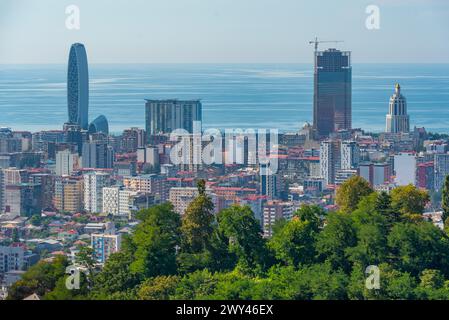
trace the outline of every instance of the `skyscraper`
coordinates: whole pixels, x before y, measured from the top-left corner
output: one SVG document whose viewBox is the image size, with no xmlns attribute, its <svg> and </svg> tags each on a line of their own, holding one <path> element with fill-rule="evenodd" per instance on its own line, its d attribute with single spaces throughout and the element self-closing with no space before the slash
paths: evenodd
<svg viewBox="0 0 449 320">
<path fill-rule="evenodd" d="M 109 127 L 107 119 L 104 115 L 99 115 L 95 120 L 90 123 L 89 128 L 88 130 L 89 134 L 100 133 L 107 135 L 109 134 Z"/>
<path fill-rule="evenodd" d="M 71 46 L 69 57 L 67 79 L 67 92 L 68 114 L 69 116 L 68 123 L 80 125 L 82 129 L 87 130 L 88 128 L 88 115 L 89 93 L 88 64 L 86 51 L 84 45 L 79 43 L 76 43 Z"/>
<path fill-rule="evenodd" d="M 350 51 L 344 52 L 334 49 L 329 49 L 325 51 L 315 51 L 315 58 L 314 85 L 314 117 L 313 128 L 317 135 L 321 137 L 327 136 L 331 133 L 340 130 L 351 129 L 352 123 L 352 78 L 351 55 Z"/>
<path fill-rule="evenodd" d="M 341 145 L 340 141 L 336 140 L 327 140 L 321 142 L 320 149 L 320 175 L 324 180 L 326 186 L 331 185 L 335 183 L 335 178 L 337 170 L 341 169 Z"/>
<path fill-rule="evenodd" d="M 111 185 L 111 175 L 106 172 L 90 172 L 83 175 L 84 179 L 84 208 L 87 212 L 94 213 L 102 213 L 103 195 L 103 188 Z"/>
<path fill-rule="evenodd" d="M 200 100 L 190 100 L 186 101 L 180 100 L 146 100 L 145 112 L 146 130 L 148 137 L 161 133 L 170 133 L 174 130 L 179 129 L 183 129 L 190 133 L 193 133 L 193 125 L 194 121 L 202 121 L 202 105 Z"/>
<path fill-rule="evenodd" d="M 358 166 L 360 159 L 360 149 L 358 145 L 355 141 L 342 141 L 341 144 L 341 169 L 346 170 L 352 169 L 356 169 Z"/>
<path fill-rule="evenodd" d="M 435 172 L 434 179 L 434 187 L 435 191 L 442 191 L 446 177 L 449 173 L 449 153 L 444 153 L 446 154 L 435 154 L 434 159 L 434 168 Z"/>
<path fill-rule="evenodd" d="M 386 132 L 391 133 L 407 133 L 410 131 L 409 122 L 409 116 L 407 113 L 407 104 L 406 99 L 401 93 L 401 88 L 399 84 L 396 84 L 395 88 L 395 92 L 390 99 L 389 108 L 389 112 L 386 117 Z"/>
<path fill-rule="evenodd" d="M 89 142 L 84 142 L 82 149 L 82 167 L 85 168 L 103 168 L 101 169 L 113 168 L 114 158 L 114 151 L 112 147 L 108 146 L 107 142 L 101 141 L 93 141 Z"/>
</svg>

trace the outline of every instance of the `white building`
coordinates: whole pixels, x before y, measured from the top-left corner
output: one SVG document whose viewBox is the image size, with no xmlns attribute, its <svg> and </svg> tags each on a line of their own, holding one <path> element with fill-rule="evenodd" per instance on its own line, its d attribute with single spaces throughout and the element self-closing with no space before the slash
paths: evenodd
<svg viewBox="0 0 449 320">
<path fill-rule="evenodd" d="M 98 263 L 103 264 L 105 263 L 111 254 L 115 253 L 120 251 L 121 245 L 121 234 L 91 234 L 91 245 L 94 251 L 94 257 Z"/>
<path fill-rule="evenodd" d="M 155 146 L 148 146 L 143 148 L 139 148 L 137 151 L 137 160 L 139 163 L 143 163 L 152 165 L 153 167 L 157 167 L 159 164 L 159 148 Z"/>
<path fill-rule="evenodd" d="M 169 196 L 169 201 L 173 204 L 175 212 L 180 213 L 178 214 L 183 215 L 189 205 L 199 194 L 197 188 L 193 187 L 176 187 L 170 189 Z M 217 207 L 216 202 L 216 196 L 212 194 L 211 190 L 206 190 L 206 192 L 212 199 L 215 205 L 215 209 Z"/>
<path fill-rule="evenodd" d="M 274 234 L 272 229 L 276 222 L 281 219 L 290 220 L 292 219 L 294 211 L 293 203 L 289 202 L 273 201 L 268 201 L 263 208 L 263 227 L 264 237 L 270 237 Z"/>
<path fill-rule="evenodd" d="M 360 150 L 358 144 L 354 141 L 342 141 L 341 146 L 341 169 L 344 170 L 348 170 L 355 169 L 357 168 L 360 161 Z"/>
<path fill-rule="evenodd" d="M 401 93 L 401 88 L 399 84 L 396 84 L 395 91 L 393 95 L 390 99 L 389 108 L 389 112 L 386 117 L 386 133 L 407 133 L 410 131 L 409 120 L 409 116 L 407 113 L 407 104 L 406 99 Z"/>
<path fill-rule="evenodd" d="M 110 214 L 117 216 L 125 216 L 129 217 L 131 215 L 132 207 L 132 198 L 138 193 L 131 191 L 121 188 L 123 187 L 104 187 L 103 190 L 103 213 Z"/>
<path fill-rule="evenodd" d="M 56 154 L 56 167 L 55 169 L 56 175 L 61 176 L 67 176 L 71 175 L 74 170 L 79 168 L 79 157 L 77 153 L 73 153 L 69 150 L 64 150 L 62 151 L 58 151 Z"/>
<path fill-rule="evenodd" d="M 111 177 L 109 173 L 105 172 L 89 172 L 83 175 L 84 181 L 84 208 L 87 212 L 94 213 L 102 213 L 103 195 L 103 188 L 111 185 Z"/>
<path fill-rule="evenodd" d="M 445 180 L 447 175 L 449 175 L 449 154 L 445 153 L 447 154 L 435 154 L 434 161 L 434 165 L 435 175 L 434 179 L 435 189 L 437 191 L 441 191 L 443 188 Z"/>
<path fill-rule="evenodd" d="M 394 156 L 395 181 L 398 186 L 405 186 L 410 184 L 414 185 L 416 180 L 416 167 L 417 163 L 415 154 L 410 153 L 401 153 Z"/>
<path fill-rule="evenodd" d="M 341 168 L 341 145 L 340 141 L 336 140 L 328 140 L 326 141 L 322 141 L 320 147 L 320 177 L 323 178 L 326 186 L 334 184 L 335 182 L 336 171 Z"/>
<path fill-rule="evenodd" d="M 133 177 L 124 177 L 123 184 L 125 188 L 132 191 L 141 192 L 153 195 L 159 200 L 163 202 L 168 200 L 168 185 L 167 181 L 165 177 L 153 174 L 144 175 Z"/>
</svg>

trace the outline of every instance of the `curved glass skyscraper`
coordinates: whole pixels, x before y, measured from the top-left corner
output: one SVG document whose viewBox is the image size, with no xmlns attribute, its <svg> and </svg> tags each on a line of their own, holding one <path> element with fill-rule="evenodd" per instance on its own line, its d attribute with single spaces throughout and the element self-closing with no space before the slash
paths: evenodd
<svg viewBox="0 0 449 320">
<path fill-rule="evenodd" d="M 67 82 L 67 91 L 68 113 L 69 117 L 68 122 L 71 124 L 78 124 L 83 129 L 88 130 L 88 115 L 89 93 L 88 64 L 86 51 L 84 45 L 79 43 L 75 43 L 71 47 L 69 55 Z"/>
</svg>

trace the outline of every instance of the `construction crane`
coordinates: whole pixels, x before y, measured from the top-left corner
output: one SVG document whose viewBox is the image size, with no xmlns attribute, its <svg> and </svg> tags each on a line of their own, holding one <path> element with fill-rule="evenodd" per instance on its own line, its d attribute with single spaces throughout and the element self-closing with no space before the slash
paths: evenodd
<svg viewBox="0 0 449 320">
<path fill-rule="evenodd" d="M 318 39 L 316 36 L 314 41 L 309 41 L 309 44 L 314 44 L 315 48 L 315 52 L 319 51 L 318 50 L 318 45 L 321 43 L 340 43 L 345 42 L 340 40 L 326 41 L 318 41 Z"/>
</svg>

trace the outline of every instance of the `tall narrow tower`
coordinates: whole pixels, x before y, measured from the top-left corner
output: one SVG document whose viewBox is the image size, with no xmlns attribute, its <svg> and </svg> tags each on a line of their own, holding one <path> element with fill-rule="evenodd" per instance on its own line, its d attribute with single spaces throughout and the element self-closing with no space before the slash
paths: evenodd
<svg viewBox="0 0 449 320">
<path fill-rule="evenodd" d="M 389 112 L 386 117 L 386 133 L 407 133 L 410 131 L 409 120 L 409 116 L 407 113 L 407 104 L 406 99 L 401 93 L 401 88 L 399 84 L 396 84 L 395 88 L 395 92 L 390 99 L 389 108 Z"/>
<path fill-rule="evenodd" d="M 83 44 L 76 43 L 71 46 L 69 55 L 67 79 L 67 92 L 68 114 L 68 124 L 78 124 L 82 129 L 87 130 L 88 128 L 88 115 L 89 93 L 89 87 L 88 66 L 86 50 Z"/>
<path fill-rule="evenodd" d="M 314 104 L 313 127 L 318 136 L 324 137 L 335 131 L 351 129 L 352 123 L 352 78 L 351 53 L 333 49 L 329 49 L 325 51 L 315 51 L 315 58 L 314 87 Z"/>
</svg>

